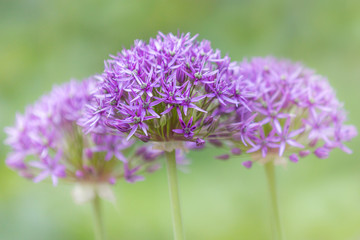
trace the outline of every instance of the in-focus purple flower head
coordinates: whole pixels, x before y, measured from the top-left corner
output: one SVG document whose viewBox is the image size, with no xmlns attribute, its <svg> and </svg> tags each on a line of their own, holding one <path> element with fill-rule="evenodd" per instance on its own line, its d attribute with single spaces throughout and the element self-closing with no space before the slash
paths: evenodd
<svg viewBox="0 0 360 240">
<path fill-rule="evenodd" d="M 252 111 L 247 113 L 241 112 L 236 112 L 236 118 L 232 127 L 237 129 L 238 133 L 234 135 L 230 146 L 236 145 L 244 152 L 251 154 L 251 160 L 263 162 L 272 161 L 284 164 L 284 156 L 294 163 L 300 159 L 312 153 L 319 158 L 327 158 L 333 148 L 339 148 L 348 154 L 352 151 L 343 144 L 357 135 L 357 131 L 354 126 L 344 125 L 347 119 L 343 104 L 339 102 L 332 88 L 326 78 L 317 74 L 312 70 L 305 67 L 299 63 L 294 63 L 287 60 L 280 60 L 273 57 L 264 58 L 254 58 L 250 61 L 245 60 L 240 65 L 240 71 L 248 90 L 254 93 L 253 98 L 246 103 Z M 252 166 L 247 161 L 246 167 Z"/>
<path fill-rule="evenodd" d="M 59 178 L 78 183 L 105 183 L 114 184 L 117 178 L 123 178 L 130 182 L 143 179 L 137 175 L 155 166 L 156 160 L 162 153 L 155 150 L 151 150 L 151 146 L 144 147 L 147 152 L 147 156 L 142 155 L 133 149 L 137 147 L 134 141 L 126 141 L 124 135 L 114 135 L 98 127 L 95 132 L 85 136 L 81 127 L 76 124 L 81 120 L 84 106 L 94 100 L 92 95 L 96 87 L 96 82 L 92 77 L 82 82 L 74 81 L 55 87 L 50 93 L 44 96 L 33 105 L 29 106 L 23 115 L 17 113 L 15 126 L 6 128 L 7 137 L 5 141 L 12 149 L 6 160 L 6 164 L 17 171 L 21 176 L 31 179 L 36 183 L 50 177 L 54 185 L 57 185 Z M 151 159 L 146 157 L 155 152 Z"/>
<path fill-rule="evenodd" d="M 97 126 L 105 126 L 127 134 L 127 140 L 134 136 L 145 142 L 149 141 L 158 143 L 175 142 L 196 142 L 200 147 L 206 139 L 231 138 L 231 130 L 223 123 L 231 111 L 226 106 L 230 104 L 249 111 L 246 102 L 250 94 L 243 89 L 239 72 L 239 68 L 235 63 L 231 63 L 228 56 L 222 57 L 220 51 L 212 49 L 208 40 L 196 41 L 197 35 L 191 37 L 189 33 L 176 35 L 159 33 L 155 38 L 146 43 L 138 39 L 130 49 L 125 49 L 105 62 L 105 70 L 99 78 L 99 91 L 95 94 L 96 100 L 89 108 L 87 118 L 82 123 L 89 133 Z M 228 111 L 223 111 L 220 106 Z"/>
</svg>

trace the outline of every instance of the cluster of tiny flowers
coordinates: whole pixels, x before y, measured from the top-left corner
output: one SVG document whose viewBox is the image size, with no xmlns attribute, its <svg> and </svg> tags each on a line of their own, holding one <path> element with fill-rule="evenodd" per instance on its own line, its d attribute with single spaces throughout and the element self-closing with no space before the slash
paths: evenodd
<svg viewBox="0 0 360 240">
<path fill-rule="evenodd" d="M 137 39 L 131 49 L 125 49 L 105 62 L 105 70 L 99 78 L 99 88 L 96 94 L 96 100 L 88 109 L 87 120 L 84 120 L 82 125 L 89 133 L 100 125 L 127 134 L 129 140 L 133 135 L 144 142 L 170 143 L 193 142 L 200 146 L 204 144 L 205 140 L 230 138 L 232 134 L 229 127 L 223 119 L 229 119 L 229 114 L 219 115 L 220 109 L 225 108 L 230 112 L 230 105 L 247 112 L 249 111 L 246 104 L 247 98 L 252 95 L 243 90 L 239 68 L 235 63 L 231 63 L 229 56 L 221 57 L 220 50 L 213 50 L 208 40 L 196 41 L 196 36 L 192 37 L 188 34 L 175 35 L 171 34 L 165 35 L 161 33 L 147 43 Z M 176 144 L 172 149 L 178 148 Z"/>
<path fill-rule="evenodd" d="M 254 58 L 250 61 L 245 60 L 240 65 L 240 71 L 246 84 L 246 89 L 254 94 L 252 100 L 248 101 L 248 105 L 252 112 L 237 112 L 233 127 L 238 129 L 238 133 L 234 135 L 231 144 L 235 155 L 246 152 L 251 154 L 251 160 L 243 163 L 245 167 L 250 168 L 253 161 L 267 162 L 272 161 L 283 163 L 286 156 L 292 163 L 311 154 L 321 159 L 327 158 L 332 149 L 339 148 L 347 153 L 352 152 L 343 144 L 357 135 L 355 126 L 345 125 L 346 115 L 342 104 L 337 99 L 334 91 L 325 78 L 298 63 L 294 63 L 287 60 L 281 60 L 271 57 Z M 228 158 L 228 155 L 223 155 L 222 158 Z"/>
<path fill-rule="evenodd" d="M 138 174 L 144 171 L 152 171 L 156 169 L 156 160 L 163 152 L 156 150 L 152 150 L 150 146 L 137 149 L 134 141 L 127 141 L 122 135 L 114 135 L 107 133 L 103 130 L 86 135 L 83 134 L 83 129 L 76 124 L 82 117 L 82 109 L 93 100 L 92 93 L 96 87 L 96 81 L 92 77 L 82 82 L 72 81 L 61 86 L 56 86 L 49 94 L 44 96 L 33 105 L 28 107 L 23 115 L 17 114 L 15 126 L 4 129 L 8 135 L 5 143 L 11 146 L 12 150 L 6 160 L 7 165 L 19 172 L 21 176 L 31 179 L 35 182 L 41 181 L 48 177 L 52 179 L 53 184 L 57 185 L 59 177 L 70 181 L 92 183 L 107 183 L 114 184 L 117 178 L 123 178 L 130 182 L 141 181 L 143 177 Z"/>
<path fill-rule="evenodd" d="M 160 167 L 157 160 L 165 151 L 176 150 L 178 164 L 188 164 L 182 149 L 204 149 L 206 141 L 218 147 L 229 144 L 232 155 L 239 155 L 245 152 L 251 154 L 251 160 L 242 164 L 249 169 L 253 162 L 283 161 L 287 158 L 294 162 L 313 153 L 319 158 L 327 158 L 332 149 L 339 148 L 348 153 L 352 152 L 343 144 L 357 135 L 355 126 L 345 125 L 346 113 L 326 79 L 300 64 L 271 57 L 257 58 L 239 63 L 231 62 L 228 56 L 222 57 L 220 51 L 212 49 L 208 40 L 196 41 L 197 35 L 192 37 L 188 34 L 159 34 L 154 38 L 147 43 L 137 39 L 131 49 L 125 49 L 105 62 L 104 72 L 80 83 L 75 81 L 54 88 L 51 93 L 43 97 L 35 104 L 27 108 L 24 115 L 17 114 L 15 127 L 5 128 L 8 135 L 6 142 L 13 149 L 6 161 L 11 168 L 15 169 L 23 176 L 38 182 L 50 176 L 55 186 L 60 178 L 81 182 L 107 182 L 112 184 L 120 177 L 132 182 L 144 179 L 139 174 L 145 171 L 151 172 Z M 149 143 L 138 147 L 133 137 Z M 216 157 L 222 160 L 230 159 L 230 153 Z"/>
</svg>

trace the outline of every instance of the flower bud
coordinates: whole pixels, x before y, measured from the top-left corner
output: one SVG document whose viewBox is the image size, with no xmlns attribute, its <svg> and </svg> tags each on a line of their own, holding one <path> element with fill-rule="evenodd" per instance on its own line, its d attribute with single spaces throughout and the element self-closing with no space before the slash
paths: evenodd
<svg viewBox="0 0 360 240">
<path fill-rule="evenodd" d="M 204 126 L 209 125 L 213 122 L 214 119 L 213 116 L 209 116 L 205 118 L 203 124 Z"/>
<path fill-rule="evenodd" d="M 153 119 L 153 125 L 156 129 L 160 127 L 159 120 L 157 119 Z"/>
<path fill-rule="evenodd" d="M 242 154 L 242 150 L 239 148 L 232 148 L 231 151 L 232 154 L 235 155 L 241 155 Z"/>
<path fill-rule="evenodd" d="M 167 115 L 162 115 L 160 119 L 160 126 L 163 127 L 166 125 L 167 119 Z"/>
<path fill-rule="evenodd" d="M 199 147 L 204 145 L 205 143 L 206 142 L 202 139 L 198 138 L 196 140 L 196 146 L 198 146 Z"/>
<path fill-rule="evenodd" d="M 299 152 L 299 156 L 303 158 L 304 157 L 308 156 L 311 152 L 308 150 L 304 150 Z"/>
<path fill-rule="evenodd" d="M 116 178 L 114 177 L 110 177 L 108 180 L 109 184 L 114 185 L 116 182 Z"/>
<path fill-rule="evenodd" d="M 88 148 L 84 150 L 84 154 L 87 159 L 92 159 L 93 157 L 93 151 L 90 149 Z"/>
<path fill-rule="evenodd" d="M 229 154 L 225 154 L 217 156 L 216 157 L 217 159 L 222 160 L 227 160 L 231 157 L 230 156 Z"/>
<path fill-rule="evenodd" d="M 252 167 L 253 162 L 251 161 L 244 161 L 242 164 L 243 166 L 249 169 Z"/>
<path fill-rule="evenodd" d="M 220 140 L 212 139 L 213 140 L 208 140 L 209 143 L 217 147 L 221 147 L 223 144 Z"/>
<path fill-rule="evenodd" d="M 84 173 L 80 170 L 77 170 L 75 174 L 77 178 L 81 179 L 82 178 L 84 177 Z"/>
<path fill-rule="evenodd" d="M 131 129 L 129 124 L 119 124 L 114 127 L 120 131 L 120 132 L 124 132 L 124 133 L 129 131 Z"/>
<path fill-rule="evenodd" d="M 317 157 L 321 159 L 325 159 L 329 157 L 329 149 L 328 149 L 324 147 L 319 147 L 321 148 L 317 148 L 314 152 L 314 153 Z"/>
<path fill-rule="evenodd" d="M 148 142 L 149 142 L 150 138 L 149 134 L 148 136 L 137 134 L 136 135 L 141 141 L 145 143 Z"/>
<path fill-rule="evenodd" d="M 216 118 L 208 128 L 208 131 L 211 133 L 215 131 L 219 125 L 219 118 L 220 117 Z"/>
<path fill-rule="evenodd" d="M 289 156 L 289 160 L 295 163 L 297 163 L 299 160 L 299 158 L 295 153 Z"/>
</svg>

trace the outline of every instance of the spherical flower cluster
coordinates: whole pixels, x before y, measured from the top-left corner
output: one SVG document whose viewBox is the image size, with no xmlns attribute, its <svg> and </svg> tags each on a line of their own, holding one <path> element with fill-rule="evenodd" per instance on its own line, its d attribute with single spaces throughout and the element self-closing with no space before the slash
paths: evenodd
<svg viewBox="0 0 360 240">
<path fill-rule="evenodd" d="M 199 146 L 203 145 L 206 139 L 217 138 L 228 138 L 232 135 L 222 119 L 227 117 L 219 114 L 219 109 L 231 104 L 240 107 L 246 106 L 247 98 L 251 95 L 242 89 L 241 80 L 238 68 L 235 63 L 231 63 L 229 56 L 221 57 L 220 51 L 212 49 L 209 41 L 204 40 L 199 42 L 195 40 L 197 36 L 191 37 L 189 33 L 176 36 L 171 34 L 165 35 L 161 33 L 154 39 L 150 39 L 148 44 L 140 40 L 135 41 L 131 49 L 125 49 L 105 62 L 105 71 L 99 78 L 99 91 L 95 95 L 97 99 L 89 108 L 90 113 L 83 125 L 89 132 L 101 124 L 128 135 L 127 140 L 134 136 L 145 142 L 151 141 L 159 143 L 175 143 L 172 147 L 168 145 L 162 149 L 174 149 L 179 147 L 179 142 L 194 142 Z"/>
<path fill-rule="evenodd" d="M 24 115 L 17 114 L 15 126 L 4 129 L 8 135 L 5 143 L 11 146 L 12 150 L 6 160 L 7 165 L 19 172 L 21 176 L 31 179 L 35 182 L 41 181 L 50 176 L 55 186 L 60 178 L 79 183 L 107 183 L 114 184 L 117 178 L 123 178 L 130 182 L 134 182 L 143 179 L 138 174 L 144 170 L 153 171 L 156 166 L 155 160 L 161 155 L 162 151 L 154 150 L 150 147 L 143 147 L 136 152 L 134 141 L 127 141 L 122 135 L 114 135 L 101 131 L 87 135 L 83 135 L 83 131 L 76 123 L 82 118 L 82 110 L 86 104 L 90 103 L 92 99 L 92 93 L 96 87 L 96 81 L 91 78 L 82 82 L 72 81 L 61 86 L 54 87 L 50 94 L 44 96 L 33 105 L 28 107 Z"/>
<path fill-rule="evenodd" d="M 243 163 L 244 167 L 251 167 L 253 161 L 259 161 L 264 163 L 268 161 L 283 162 L 286 155 L 292 162 L 296 162 L 301 158 L 313 153 L 317 157 L 322 159 L 328 157 L 331 150 L 337 147 L 348 153 L 352 151 L 343 144 L 357 135 L 355 126 L 345 125 L 346 115 L 342 104 L 337 99 L 334 91 L 325 78 L 298 63 L 294 63 L 287 60 L 279 60 L 272 57 L 254 58 L 250 61 L 243 61 L 240 65 L 240 71 L 245 81 L 247 90 L 254 93 L 254 98 L 247 103 L 253 112 L 237 112 L 233 127 L 238 129 L 238 133 L 234 135 L 231 145 L 239 148 L 243 151 L 251 154 L 252 159 Z"/>
</svg>

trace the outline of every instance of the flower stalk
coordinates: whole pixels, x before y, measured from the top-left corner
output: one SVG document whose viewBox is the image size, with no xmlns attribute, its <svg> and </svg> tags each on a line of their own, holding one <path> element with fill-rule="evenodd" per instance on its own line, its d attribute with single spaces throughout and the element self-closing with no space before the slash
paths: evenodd
<svg viewBox="0 0 360 240">
<path fill-rule="evenodd" d="M 271 205 L 271 209 L 272 213 L 271 215 L 273 230 L 273 240 L 281 240 L 285 239 L 283 237 L 280 219 L 277 199 L 276 182 L 274 165 L 275 164 L 271 161 L 266 164 L 265 165 L 265 169 L 267 180 Z"/>
<path fill-rule="evenodd" d="M 166 152 L 166 162 L 168 178 L 169 188 L 170 197 L 172 213 L 172 217 L 174 236 L 174 240 L 185 240 L 182 221 L 180 204 L 179 193 L 177 175 L 176 163 L 175 150 L 171 152 Z"/>
<path fill-rule="evenodd" d="M 104 225 L 102 216 L 101 205 L 101 200 L 97 193 L 95 196 L 92 201 L 91 204 L 92 204 L 93 212 L 94 228 L 95 240 L 103 240 L 107 239 L 105 237 Z"/>
</svg>

